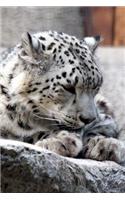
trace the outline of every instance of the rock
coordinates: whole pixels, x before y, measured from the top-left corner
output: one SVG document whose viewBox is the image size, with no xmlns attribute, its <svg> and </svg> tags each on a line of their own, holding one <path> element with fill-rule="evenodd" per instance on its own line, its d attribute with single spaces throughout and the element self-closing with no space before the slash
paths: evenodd
<svg viewBox="0 0 125 200">
<path fill-rule="evenodd" d="M 119 165 L 113 162 L 109 161 L 101 162 L 90 160 L 67 158 L 58 155 L 52 152 L 36 147 L 32 145 L 21 142 L 14 141 L 1 139 L 0 141 L 1 151 L 1 191 L 4 192 L 66 192 L 68 193 L 73 192 L 81 192 L 85 193 L 90 192 L 118 192 L 125 192 L 125 167 Z"/>
</svg>

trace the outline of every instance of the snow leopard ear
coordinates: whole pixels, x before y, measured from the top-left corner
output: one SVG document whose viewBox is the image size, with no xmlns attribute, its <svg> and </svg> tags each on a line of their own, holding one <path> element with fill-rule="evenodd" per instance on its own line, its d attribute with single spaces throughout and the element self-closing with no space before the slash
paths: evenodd
<svg viewBox="0 0 125 200">
<path fill-rule="evenodd" d="M 98 36 L 90 37 L 85 37 L 84 40 L 85 42 L 89 47 L 92 52 L 93 53 L 94 53 L 99 44 L 103 41 L 103 38 L 101 36 L 97 35 Z"/>
<path fill-rule="evenodd" d="M 27 32 L 23 34 L 22 37 L 22 41 L 21 39 L 23 50 L 24 48 L 25 53 L 29 56 L 34 57 L 36 53 L 37 54 L 39 51 L 40 47 L 40 43 L 35 37 L 31 36 L 31 34 Z"/>
</svg>

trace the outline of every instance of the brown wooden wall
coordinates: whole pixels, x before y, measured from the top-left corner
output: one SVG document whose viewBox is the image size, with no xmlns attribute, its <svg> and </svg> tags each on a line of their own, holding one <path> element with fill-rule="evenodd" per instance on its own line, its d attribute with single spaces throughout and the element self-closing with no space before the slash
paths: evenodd
<svg viewBox="0 0 125 200">
<path fill-rule="evenodd" d="M 84 35 L 88 36 L 89 35 L 100 35 L 104 38 L 103 45 L 104 45 L 125 46 L 125 7 L 82 7 L 81 10 L 83 14 L 83 19 Z"/>
</svg>

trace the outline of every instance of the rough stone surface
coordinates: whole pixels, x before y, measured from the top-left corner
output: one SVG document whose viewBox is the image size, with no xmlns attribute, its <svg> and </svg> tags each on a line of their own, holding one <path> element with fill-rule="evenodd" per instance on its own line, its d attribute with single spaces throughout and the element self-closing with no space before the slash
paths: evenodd
<svg viewBox="0 0 125 200">
<path fill-rule="evenodd" d="M 72 192 L 108 192 L 125 192 L 125 167 L 119 165 L 113 162 L 107 161 L 103 162 L 99 162 L 91 160 L 87 160 L 68 158 L 63 157 L 46 150 L 42 150 L 38 147 L 20 142 L 10 140 L 6 140 L 0 139 L 1 153 L 1 180 L 2 186 L 1 188 L 2 192 L 65 192 L 69 193 Z"/>
</svg>

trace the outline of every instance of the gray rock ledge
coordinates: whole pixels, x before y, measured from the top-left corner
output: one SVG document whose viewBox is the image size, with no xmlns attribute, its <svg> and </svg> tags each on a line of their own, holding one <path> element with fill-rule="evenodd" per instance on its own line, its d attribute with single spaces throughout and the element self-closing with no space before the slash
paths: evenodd
<svg viewBox="0 0 125 200">
<path fill-rule="evenodd" d="M 65 192 L 69 193 L 74 192 L 84 192 L 82 193 L 91 192 L 125 192 L 125 168 L 113 162 L 108 161 L 102 162 L 96 162 L 98 161 L 80 159 L 66 158 L 46 150 L 42 150 L 38 147 L 28 144 L 22 142 L 0 139 L 1 153 L 1 191 L 4 192 Z"/>
</svg>

